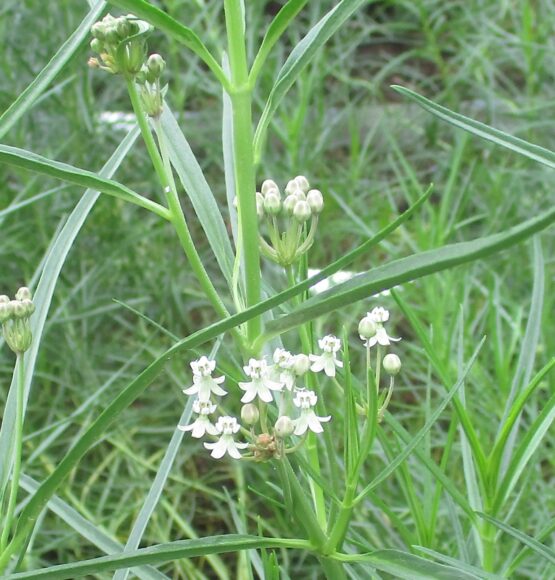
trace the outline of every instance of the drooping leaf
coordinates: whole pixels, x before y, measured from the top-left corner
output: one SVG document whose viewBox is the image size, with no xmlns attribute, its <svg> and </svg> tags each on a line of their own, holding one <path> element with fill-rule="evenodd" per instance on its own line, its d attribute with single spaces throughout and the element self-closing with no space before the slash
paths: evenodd
<svg viewBox="0 0 555 580">
<path fill-rule="evenodd" d="M 443 107 L 409 89 L 396 85 L 392 85 L 394 90 L 416 102 L 426 110 L 441 119 L 455 126 L 486 140 L 490 141 L 499 145 L 555 169 L 555 152 L 549 150 L 516 137 Z"/>
</svg>

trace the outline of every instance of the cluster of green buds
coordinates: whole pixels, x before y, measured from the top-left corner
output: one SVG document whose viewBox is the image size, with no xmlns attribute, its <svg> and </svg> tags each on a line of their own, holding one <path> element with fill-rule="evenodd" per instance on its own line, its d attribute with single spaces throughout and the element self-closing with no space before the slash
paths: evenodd
<svg viewBox="0 0 555 580">
<path fill-rule="evenodd" d="M 323 209 L 324 203 L 322 193 L 316 189 L 311 189 L 308 180 L 303 176 L 298 176 L 289 181 L 285 189 L 285 196 L 283 201 L 278 187 L 274 180 L 269 179 L 264 181 L 260 192 L 256 193 L 257 213 L 260 221 L 266 222 L 270 244 L 261 233 L 260 238 L 260 246 L 262 254 L 284 267 L 290 266 L 309 250 L 314 241 L 319 215 Z"/>
<path fill-rule="evenodd" d="M 17 354 L 20 354 L 28 350 L 31 345 L 32 339 L 32 334 L 30 326 L 30 318 L 35 309 L 30 290 L 25 287 L 21 287 L 17 292 L 13 301 L 7 295 L 0 295 L 0 323 L 2 326 L 4 338 L 11 350 Z"/>
<path fill-rule="evenodd" d="M 160 79 L 165 68 L 166 64 L 163 58 L 158 54 L 151 54 L 143 65 L 140 72 L 136 75 L 135 80 L 141 88 L 141 99 L 145 112 L 151 117 L 159 117 L 163 109 L 163 96 L 160 83 Z"/>
</svg>

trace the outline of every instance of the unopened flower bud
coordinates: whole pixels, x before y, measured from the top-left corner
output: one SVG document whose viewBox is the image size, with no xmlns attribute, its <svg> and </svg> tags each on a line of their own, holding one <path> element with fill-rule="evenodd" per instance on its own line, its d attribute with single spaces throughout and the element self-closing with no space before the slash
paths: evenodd
<svg viewBox="0 0 555 580">
<path fill-rule="evenodd" d="M 400 359 L 396 354 L 390 353 L 385 356 L 383 360 L 383 367 L 386 373 L 393 376 L 398 374 L 401 369 L 401 363 Z"/>
<path fill-rule="evenodd" d="M 277 437 L 282 439 L 289 436 L 293 433 L 295 427 L 293 422 L 291 418 L 287 416 L 280 416 L 276 422 L 274 428 L 275 434 Z"/>
<path fill-rule="evenodd" d="M 370 316 L 366 316 L 359 321 L 358 331 L 360 336 L 364 339 L 368 339 L 376 335 L 377 330 L 377 326 L 373 320 Z"/>
<path fill-rule="evenodd" d="M 302 376 L 307 373 L 310 367 L 310 360 L 308 356 L 304 354 L 299 354 L 295 356 L 293 367 L 294 372 L 298 376 Z"/>
<path fill-rule="evenodd" d="M 275 181 L 271 180 L 272 179 L 267 179 L 262 183 L 261 190 L 262 194 L 265 195 L 271 191 L 272 191 L 276 192 L 279 197 L 279 189 Z"/>
<path fill-rule="evenodd" d="M 285 193 L 289 195 L 296 195 L 297 193 L 298 192 L 303 193 L 302 189 L 301 188 L 295 179 L 293 179 L 288 182 L 285 189 Z"/>
<path fill-rule="evenodd" d="M 119 38 L 123 39 L 127 38 L 130 34 L 131 30 L 130 25 L 126 17 L 121 17 L 117 19 L 115 29 Z"/>
<path fill-rule="evenodd" d="M 10 303 L 13 316 L 16 319 L 22 319 L 27 317 L 27 311 L 23 303 L 19 301 L 15 300 Z"/>
<path fill-rule="evenodd" d="M 97 58 L 91 57 L 90 57 L 87 62 L 88 67 L 92 69 L 96 69 L 100 68 L 100 64 Z"/>
<path fill-rule="evenodd" d="M 9 306 L 9 302 L 0 302 L 0 324 L 2 324 L 11 318 L 11 309 Z M 2 297 L 4 296 L 0 297 L 0 298 L 4 298 Z"/>
<path fill-rule="evenodd" d="M 314 214 L 318 214 L 322 212 L 324 206 L 324 202 L 322 194 L 319 190 L 313 189 L 307 193 L 306 199 L 311 209 Z"/>
<path fill-rule="evenodd" d="M 26 315 L 27 317 L 31 316 L 34 312 L 35 310 L 35 306 L 33 302 L 29 299 L 25 299 L 21 301 L 21 303 L 25 310 Z"/>
<path fill-rule="evenodd" d="M 250 403 L 243 406 L 241 412 L 241 418 L 244 423 L 248 425 L 253 425 L 257 423 L 259 419 L 259 411 L 256 405 Z"/>
<path fill-rule="evenodd" d="M 27 300 L 31 300 L 31 293 L 28 287 L 20 287 L 15 296 L 15 299 L 20 301 Z"/>
<path fill-rule="evenodd" d="M 104 51 L 104 49 L 103 42 L 99 39 L 94 37 L 90 44 L 90 47 L 92 51 L 99 54 Z"/>
<path fill-rule="evenodd" d="M 256 193 L 256 209 L 258 218 L 261 219 L 264 217 L 264 198 L 261 193 L 257 192 Z"/>
<path fill-rule="evenodd" d="M 283 203 L 283 207 L 286 214 L 291 215 L 293 215 L 294 210 L 296 204 L 298 200 L 297 199 L 294 195 L 288 195 L 285 199 Z"/>
<path fill-rule="evenodd" d="M 307 221 L 311 217 L 312 213 L 310 207 L 306 201 L 298 200 L 295 205 L 293 214 L 295 219 L 301 224 Z"/>
<path fill-rule="evenodd" d="M 279 196 L 271 190 L 266 195 L 264 199 L 264 211 L 270 215 L 278 215 L 281 210 L 281 202 Z"/>
<path fill-rule="evenodd" d="M 301 190 L 305 194 L 309 191 L 310 187 L 309 183 L 306 177 L 302 175 L 298 175 L 300 176 L 295 177 L 295 181 Z"/>
<path fill-rule="evenodd" d="M 104 24 L 100 21 L 94 24 L 91 28 L 91 33 L 93 37 L 98 39 L 100 40 L 104 40 L 106 36 L 106 29 Z"/>
<path fill-rule="evenodd" d="M 158 54 L 151 54 L 146 63 L 149 71 L 155 78 L 159 78 L 165 69 L 166 64 L 163 58 Z"/>
</svg>

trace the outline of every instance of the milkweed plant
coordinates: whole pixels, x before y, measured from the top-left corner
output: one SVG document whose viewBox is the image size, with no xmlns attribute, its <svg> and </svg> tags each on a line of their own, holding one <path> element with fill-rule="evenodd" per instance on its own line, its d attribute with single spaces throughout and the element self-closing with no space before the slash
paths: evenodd
<svg viewBox="0 0 555 580">
<path fill-rule="evenodd" d="M 258 549 L 263 556 L 257 572 L 267 578 L 280 578 L 280 553 L 284 550 L 302 551 L 315 559 L 320 571 L 316 576 L 330 579 L 379 577 L 378 571 L 405 578 L 490 578 L 515 572 L 528 556 L 553 558 L 547 547 L 503 522 L 514 500 L 513 491 L 553 418 L 553 396 L 524 439 L 517 436 L 521 412 L 554 363 L 546 365 L 523 390 L 506 402 L 506 411 L 494 442 L 482 441 L 458 391 L 480 351 L 481 342 L 456 381 L 434 360 L 416 316 L 397 291 L 392 302 L 382 292 L 414 279 L 503 250 L 553 223 L 553 210 L 498 234 L 432 250 L 379 266 L 314 295 L 309 289 L 352 263 L 402 225 L 429 200 L 430 188 L 390 225 L 309 278 L 311 249 L 323 234 L 317 229 L 328 199 L 309 167 L 291 167 L 289 176 L 260 176 L 271 120 L 287 92 L 318 49 L 365 2 L 341 0 L 295 46 L 277 78 L 256 125 L 253 107 L 259 76 L 272 49 L 306 2 L 288 0 L 274 18 L 252 63 L 247 56 L 245 11 L 241 0 L 224 0 L 228 50 L 217 60 L 193 31 L 144 0 L 114 0 L 111 5 L 133 14 L 106 14 L 93 24 L 85 20 L 79 32 L 90 36 L 90 68 L 125 86 L 159 186 L 148 198 L 109 178 L 112 171 L 95 174 L 4 145 L 1 160 L 118 197 L 152 213 L 172 228 L 216 321 L 178 341 L 123 389 L 77 440 L 42 483 L 27 497 L 21 488 L 24 421 L 29 383 L 48 307 L 47 290 L 39 285 L 35 302 L 28 287 L 20 288 L 13 298 L 0 295 L 0 318 L 5 344 L 15 353 L 16 363 L 0 437 L 2 456 L 0 479 L 0 571 L 14 578 L 42 577 L 42 570 L 20 571 L 41 515 L 63 480 L 112 423 L 154 381 L 170 358 L 180 357 L 186 411 L 175 428 L 182 444 L 204 455 L 203 470 L 225 461 L 250 474 L 249 464 L 271 481 L 273 499 L 290 525 L 279 538 L 253 517 L 241 533 L 170 542 L 149 548 L 139 548 L 145 523 L 135 526 L 126 545 L 108 549 L 107 556 L 59 565 L 49 570 L 50 577 L 71 578 L 117 569 L 116 578 L 126 578 L 132 566 L 141 577 L 167 577 L 152 568 L 172 559 Z M 222 86 L 227 210 L 222 213 L 169 106 L 172 72 L 162 55 L 149 52 L 148 39 L 155 26 L 198 56 Z M 432 550 L 433 539 L 419 533 L 420 549 L 411 542 L 409 515 L 420 514 L 405 460 L 416 453 L 458 514 L 457 534 L 466 534 L 472 558 L 464 562 Z M 407 351 L 395 329 L 410 323 L 446 389 L 445 397 L 418 432 L 410 434 L 390 409 L 395 400 L 395 381 L 403 380 L 402 366 L 410 368 L 414 349 Z M 448 478 L 444 464 L 424 455 L 420 445 L 447 406 L 453 407 L 450 447 L 458 432 L 465 450 L 465 490 Z M 441 107 L 409 91 L 398 89 L 434 114 L 510 149 L 515 139 Z M 357 530 L 357 524 L 378 511 L 399 531 L 400 544 L 377 550 Z M 401 468 L 408 503 L 405 515 L 395 512 L 374 492 Z M 221 280 L 208 274 L 190 230 L 191 221 L 198 219 L 222 273 Z M 358 302 L 359 327 L 341 326 L 332 311 Z M 506 559 L 499 547 L 501 534 L 511 534 L 526 545 Z M 166 481 L 162 475 L 145 501 L 147 522 Z M 264 277 L 277 269 L 284 285 L 276 295 L 265 290 Z M 521 142 L 520 153 L 542 155 L 534 145 Z M 208 344 L 219 337 L 232 358 Z M 188 194 L 195 214 L 185 212 L 181 197 Z M 312 320 L 320 317 L 326 331 L 319 335 Z M 122 147 L 130 147 L 138 132 L 132 130 Z"/>
</svg>

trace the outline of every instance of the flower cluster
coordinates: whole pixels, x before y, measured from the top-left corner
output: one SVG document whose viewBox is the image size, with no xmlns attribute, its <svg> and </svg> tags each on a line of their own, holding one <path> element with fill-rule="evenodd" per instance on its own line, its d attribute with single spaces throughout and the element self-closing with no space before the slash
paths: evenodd
<svg viewBox="0 0 555 580">
<path fill-rule="evenodd" d="M 17 292 L 13 301 L 7 295 L 0 295 L 0 323 L 2 326 L 4 338 L 11 350 L 18 354 L 20 354 L 28 350 L 31 345 L 32 339 L 32 334 L 30 326 L 30 317 L 34 313 L 35 309 L 30 290 L 25 287 L 21 287 Z"/>
<path fill-rule="evenodd" d="M 208 435 L 216 438 L 215 442 L 203 443 L 214 458 L 220 458 L 227 454 L 234 458 L 244 457 L 263 461 L 287 452 L 283 441 L 291 435 L 304 436 L 309 430 L 315 433 L 321 433 L 323 429 L 321 424 L 329 421 L 331 417 L 317 415 L 315 411 L 318 400 L 317 394 L 298 383 L 306 373 L 324 371 L 330 377 L 335 376 L 335 369 L 343 366 L 336 356 L 341 347 L 340 340 L 330 335 L 318 341 L 323 352 L 319 355 L 292 354 L 283 348 L 277 348 L 273 355 L 273 365 L 264 360 L 251 358 L 243 370 L 248 380 L 238 382 L 238 386 L 243 393 L 241 399 L 242 405 L 241 420 L 250 430 L 244 429 L 245 436 L 250 436 L 251 443 L 236 442 L 235 437 L 242 429 L 236 418 L 228 415 L 220 416 L 215 424 L 211 419 L 218 407 L 214 400 L 227 394 L 223 387 L 225 376 L 213 376 L 216 369 L 216 362 L 204 356 L 190 364 L 193 374 L 192 386 L 183 390 L 186 395 L 195 396 L 192 408 L 197 417 L 190 425 L 178 425 L 179 430 L 190 433 L 193 438 L 201 438 Z M 298 416 L 294 419 L 286 413 L 280 414 L 272 430 L 268 428 L 268 405 L 275 402 L 280 410 L 298 408 Z M 239 450 L 250 449 L 251 454 L 242 456 Z M 261 432 L 257 434 L 256 427 L 259 423 Z"/>
<path fill-rule="evenodd" d="M 275 181 L 268 179 L 262 183 L 261 191 L 256 193 L 257 214 L 260 220 L 266 222 L 270 243 L 261 234 L 260 239 L 261 252 L 267 257 L 285 267 L 289 266 L 295 262 L 310 249 L 314 241 L 319 215 L 323 209 L 324 203 L 322 193 L 316 189 L 311 189 L 308 181 L 305 176 L 300 175 L 289 181 L 285 189 L 285 196 L 283 200 L 278 186 Z"/>
<path fill-rule="evenodd" d="M 160 83 L 160 79 L 166 64 L 163 58 L 157 54 L 153 54 L 146 58 L 147 52 L 146 39 L 152 30 L 152 26 L 148 23 L 138 19 L 132 14 L 116 17 L 109 14 L 93 25 L 91 31 L 93 38 L 90 44 L 91 49 L 99 56 L 90 58 L 88 63 L 91 68 L 97 68 L 115 74 L 121 74 L 133 79 L 140 87 L 140 96 L 145 112 L 152 117 L 156 117 L 161 114 L 163 106 L 163 98 Z"/>
</svg>

